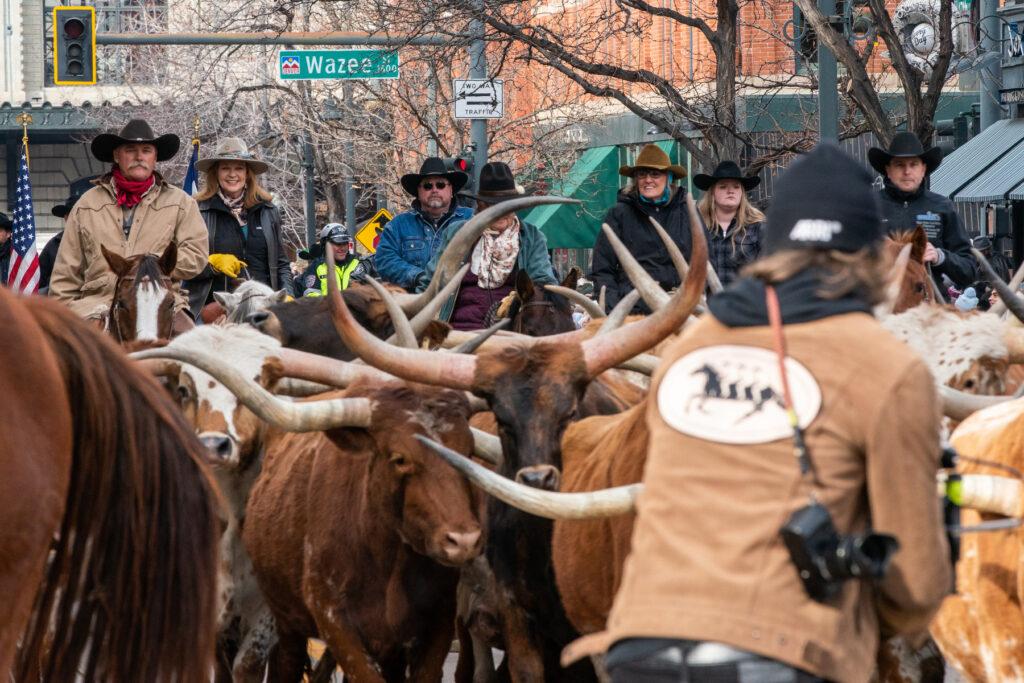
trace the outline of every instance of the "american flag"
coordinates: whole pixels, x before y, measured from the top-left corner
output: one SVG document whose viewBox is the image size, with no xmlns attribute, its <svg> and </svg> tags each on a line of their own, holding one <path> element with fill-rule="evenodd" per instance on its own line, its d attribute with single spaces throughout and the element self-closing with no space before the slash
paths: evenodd
<svg viewBox="0 0 1024 683">
<path fill-rule="evenodd" d="M 195 194 L 198 190 L 198 174 L 196 166 L 199 156 L 199 140 L 193 140 L 193 151 L 187 169 L 183 185 L 184 191 L 191 196 Z"/>
<path fill-rule="evenodd" d="M 36 246 L 36 236 L 30 178 L 27 156 L 27 146 L 23 146 L 17 180 L 15 206 L 13 214 L 12 253 L 7 286 L 12 290 L 21 293 L 37 293 L 39 285 L 39 261 Z"/>
</svg>

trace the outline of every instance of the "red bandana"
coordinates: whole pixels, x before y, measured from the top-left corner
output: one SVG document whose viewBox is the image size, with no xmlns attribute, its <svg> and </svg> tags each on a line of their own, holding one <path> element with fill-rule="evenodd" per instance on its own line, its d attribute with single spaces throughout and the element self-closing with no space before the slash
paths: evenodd
<svg viewBox="0 0 1024 683">
<path fill-rule="evenodd" d="M 153 175 L 143 181 L 133 181 L 125 178 L 118 167 L 114 166 L 113 175 L 115 187 L 117 191 L 117 201 L 118 205 L 128 208 L 132 208 L 141 202 L 143 194 L 153 186 L 155 179 Z"/>
</svg>

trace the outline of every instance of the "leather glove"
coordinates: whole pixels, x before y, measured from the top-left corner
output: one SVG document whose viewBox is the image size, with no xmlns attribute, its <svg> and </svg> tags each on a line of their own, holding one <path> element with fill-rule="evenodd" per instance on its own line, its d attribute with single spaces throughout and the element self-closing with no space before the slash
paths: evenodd
<svg viewBox="0 0 1024 683">
<path fill-rule="evenodd" d="M 240 260 L 232 254 L 226 254 L 217 253 L 209 255 L 209 262 L 213 268 L 219 272 L 232 278 L 237 278 L 243 267 L 247 267 L 247 263 Z"/>
<path fill-rule="evenodd" d="M 421 272 L 417 277 L 414 282 L 413 291 L 418 291 L 422 288 L 424 288 L 430 283 L 430 279 L 426 272 Z"/>
</svg>

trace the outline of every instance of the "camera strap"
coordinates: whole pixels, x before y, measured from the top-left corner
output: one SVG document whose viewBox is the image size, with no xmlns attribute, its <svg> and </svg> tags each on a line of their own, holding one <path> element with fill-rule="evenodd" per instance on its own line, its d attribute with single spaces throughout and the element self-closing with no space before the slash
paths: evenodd
<svg viewBox="0 0 1024 683">
<path fill-rule="evenodd" d="M 773 334 L 773 345 L 778 358 L 782 389 L 782 399 L 783 407 L 792 430 L 795 454 L 799 467 L 802 476 L 810 480 L 811 488 L 810 499 L 815 502 L 814 490 L 815 478 L 811 460 L 805 442 L 802 428 L 799 423 L 799 418 L 793 403 L 785 366 L 786 352 L 780 306 L 778 300 L 777 294 L 773 286 L 766 284 L 766 302 L 770 326 Z"/>
</svg>

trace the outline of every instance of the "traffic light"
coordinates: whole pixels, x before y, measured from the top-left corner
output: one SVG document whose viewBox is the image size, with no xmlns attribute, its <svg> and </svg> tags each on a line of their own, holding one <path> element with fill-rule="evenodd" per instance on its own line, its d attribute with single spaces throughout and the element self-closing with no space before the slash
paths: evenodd
<svg viewBox="0 0 1024 683">
<path fill-rule="evenodd" d="M 456 156 L 444 160 L 447 167 L 454 171 L 460 171 L 464 173 L 468 176 L 468 181 L 462 190 L 470 192 L 475 192 L 474 154 L 474 150 L 468 146 Z"/>
<path fill-rule="evenodd" d="M 54 50 L 54 84 L 59 85 L 91 85 L 96 83 L 96 54 L 95 11 L 94 7 L 78 6 L 57 6 L 53 10 Z"/>
</svg>

